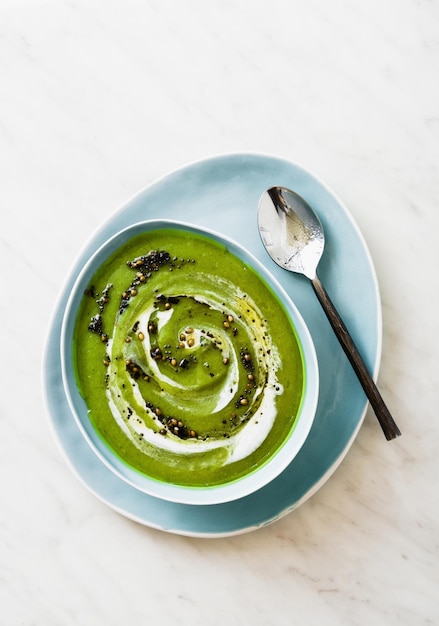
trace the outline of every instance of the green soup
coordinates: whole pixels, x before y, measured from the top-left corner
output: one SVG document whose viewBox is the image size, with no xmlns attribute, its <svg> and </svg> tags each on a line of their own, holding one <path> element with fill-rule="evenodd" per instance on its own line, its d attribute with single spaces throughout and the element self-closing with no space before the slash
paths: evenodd
<svg viewBox="0 0 439 626">
<path fill-rule="evenodd" d="M 293 428 L 300 408 L 304 384 L 304 373 L 302 355 L 295 330 L 284 308 L 272 290 L 254 270 L 222 245 L 205 236 L 176 229 L 161 229 L 134 236 L 97 269 L 81 301 L 76 321 L 73 345 L 76 377 L 80 392 L 86 402 L 93 427 L 109 447 L 128 465 L 151 478 L 180 485 L 199 487 L 219 485 L 238 479 L 264 464 L 281 446 Z"/>
</svg>

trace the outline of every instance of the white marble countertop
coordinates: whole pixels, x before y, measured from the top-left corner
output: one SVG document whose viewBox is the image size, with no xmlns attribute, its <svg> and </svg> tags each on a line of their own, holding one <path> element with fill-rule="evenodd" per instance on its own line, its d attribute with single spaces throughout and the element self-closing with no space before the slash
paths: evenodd
<svg viewBox="0 0 439 626">
<path fill-rule="evenodd" d="M 437 364 L 439 144 L 439 3 L 435 0 L 260 1 L 142 0 L 0 0 L 0 151 L 2 371 L 0 414 L 0 623 L 9 626 L 51 626 L 145 624 L 406 625 L 439 624 L 439 494 L 439 440 Z M 311 499 L 276 523 L 250 533 L 218 539 L 193 538 L 162 532 L 130 521 L 94 497 L 70 471 L 50 433 L 41 393 L 41 359 L 50 316 L 67 272 L 80 247 L 102 220 L 142 187 L 175 168 L 211 155 L 239 151 L 268 153 L 298 162 L 319 176 L 343 199 L 364 234 L 375 264 L 383 306 L 383 352 L 378 383 L 404 435 L 387 443 L 370 409 L 357 438 L 339 469 Z"/>
</svg>

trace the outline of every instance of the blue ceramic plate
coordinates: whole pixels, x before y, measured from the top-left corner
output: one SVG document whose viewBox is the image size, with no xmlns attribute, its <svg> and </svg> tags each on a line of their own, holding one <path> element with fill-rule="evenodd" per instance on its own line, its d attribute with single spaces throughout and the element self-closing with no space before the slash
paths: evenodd
<svg viewBox="0 0 439 626">
<path fill-rule="evenodd" d="M 340 312 L 371 372 L 377 376 L 381 350 L 381 308 L 377 282 L 371 258 L 359 229 L 342 203 L 325 185 L 298 165 L 282 159 L 256 154 L 238 154 L 211 158 L 179 169 L 144 189 L 104 223 L 87 244 L 76 261 L 57 304 L 49 331 L 43 368 L 44 395 L 54 434 L 73 471 L 91 492 L 118 512 L 145 525 L 178 534 L 209 537 L 224 536 L 252 530 L 275 521 L 304 502 L 331 476 L 351 446 L 364 418 L 367 400 L 315 297 L 308 279 L 281 269 L 268 256 L 261 242 L 257 227 L 257 209 L 260 196 L 268 188 L 274 185 L 289 187 L 301 194 L 317 212 L 325 230 L 326 239 L 325 252 L 319 266 L 320 278 Z M 69 293 L 83 265 L 102 243 L 119 230 L 139 221 L 153 218 L 176 219 L 211 228 L 238 241 L 258 258 L 282 284 L 300 311 L 311 333 L 316 348 L 320 371 L 320 384 L 318 408 L 312 429 L 299 454 L 277 479 L 255 493 L 230 503 L 210 505 L 191 505 L 168 502 L 148 495 L 125 483 L 105 466 L 93 452 L 79 430 L 64 393 L 61 372 L 60 341 L 62 319 Z"/>
</svg>

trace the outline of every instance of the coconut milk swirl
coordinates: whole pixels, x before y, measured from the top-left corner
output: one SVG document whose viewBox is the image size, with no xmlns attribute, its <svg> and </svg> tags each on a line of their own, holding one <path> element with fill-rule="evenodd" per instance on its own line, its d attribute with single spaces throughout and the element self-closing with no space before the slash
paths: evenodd
<svg viewBox="0 0 439 626">
<path fill-rule="evenodd" d="M 218 278 L 203 273 L 195 278 L 196 289 L 142 297 L 139 305 L 130 307 L 118 314 L 108 341 L 109 364 L 107 379 L 107 397 L 111 411 L 120 428 L 137 448 L 149 454 L 193 455 L 203 463 L 209 463 L 209 452 L 222 448 L 223 465 L 242 459 L 256 450 L 268 435 L 276 417 L 276 396 L 283 391 L 276 375 L 280 365 L 279 350 L 272 342 L 269 329 L 256 303 L 225 278 L 218 286 Z"/>
</svg>

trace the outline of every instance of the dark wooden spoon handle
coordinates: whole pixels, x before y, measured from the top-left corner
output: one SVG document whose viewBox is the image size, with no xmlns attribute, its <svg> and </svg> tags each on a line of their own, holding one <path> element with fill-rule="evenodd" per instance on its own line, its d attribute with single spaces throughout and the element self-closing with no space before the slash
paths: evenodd
<svg viewBox="0 0 439 626">
<path fill-rule="evenodd" d="M 332 327 L 362 386 L 381 426 L 387 440 L 391 440 L 401 435 L 400 431 L 383 400 L 359 353 L 353 340 L 324 287 L 317 276 L 311 282 L 317 297 Z"/>
</svg>

